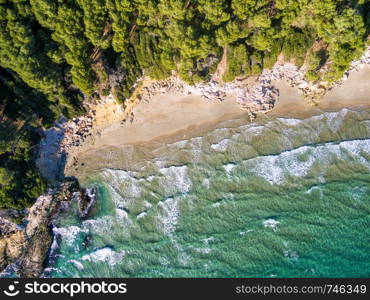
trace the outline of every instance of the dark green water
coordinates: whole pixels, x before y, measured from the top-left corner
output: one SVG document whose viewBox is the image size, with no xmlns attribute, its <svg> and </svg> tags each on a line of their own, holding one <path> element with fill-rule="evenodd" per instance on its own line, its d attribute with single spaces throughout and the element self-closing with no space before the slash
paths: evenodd
<svg viewBox="0 0 370 300">
<path fill-rule="evenodd" d="M 60 253 L 56 263 L 47 270 L 51 277 L 290 277 L 370 277 L 370 111 L 357 112 L 345 109 L 338 112 L 326 113 L 303 120 L 291 119 L 270 119 L 251 124 L 241 119 L 227 122 L 201 136 L 185 139 L 172 143 L 157 143 L 153 146 L 125 146 L 101 150 L 90 157 L 91 167 L 82 181 L 88 186 L 98 188 L 98 201 L 92 217 L 81 221 L 74 212 L 62 215 L 55 231 L 61 235 Z"/>
</svg>

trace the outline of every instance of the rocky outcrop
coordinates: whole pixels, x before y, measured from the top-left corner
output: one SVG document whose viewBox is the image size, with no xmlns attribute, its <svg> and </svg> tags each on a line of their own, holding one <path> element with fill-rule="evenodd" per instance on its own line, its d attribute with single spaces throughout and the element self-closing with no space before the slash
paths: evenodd
<svg viewBox="0 0 370 300">
<path fill-rule="evenodd" d="M 96 194 L 94 189 L 86 189 L 81 191 L 78 195 L 78 203 L 79 215 L 82 219 L 83 218 L 87 217 L 90 211 L 90 210 L 95 203 L 96 199 Z"/>
<path fill-rule="evenodd" d="M 24 231 L 20 230 L 17 225 L 1 217 L 0 218 L 0 270 L 2 270 L 20 256 L 25 245 L 25 238 Z"/>
<path fill-rule="evenodd" d="M 94 111 L 90 111 L 87 115 L 78 118 L 74 118 L 69 122 L 65 124 L 64 129 L 65 137 L 61 144 L 61 151 L 67 151 L 71 147 L 79 146 L 83 143 L 85 139 L 92 135 L 91 130 L 93 125 L 94 117 Z"/>
<path fill-rule="evenodd" d="M 81 210 L 81 215 L 87 214 L 93 200 L 90 199 L 91 192 L 81 189 L 77 180 L 72 178 L 68 178 L 56 188 L 49 190 L 49 192 L 39 197 L 24 219 L 22 225 L 17 225 L 3 218 L 0 218 L 0 272 L 10 265 L 13 265 L 20 277 L 34 278 L 40 276 L 44 268 L 44 263 L 49 249 L 52 243 L 53 237 L 50 229 L 53 222 L 60 211 L 67 208 L 71 201 L 78 201 L 79 205 L 83 210 Z"/>
</svg>

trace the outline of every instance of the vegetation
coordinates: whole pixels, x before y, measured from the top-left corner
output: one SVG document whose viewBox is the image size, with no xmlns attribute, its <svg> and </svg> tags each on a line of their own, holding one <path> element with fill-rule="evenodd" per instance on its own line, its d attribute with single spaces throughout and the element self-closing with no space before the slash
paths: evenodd
<svg viewBox="0 0 370 300">
<path fill-rule="evenodd" d="M 231 81 L 238 77 L 257 75 L 265 68 L 272 68 L 280 55 L 300 66 L 306 63 L 309 68 L 306 79 L 317 80 L 322 77 L 328 81 L 334 81 L 341 77 L 351 61 L 360 56 L 366 44 L 370 26 L 370 1 L 364 0 L 145 0 L 0 0 L 0 79 L 1 87 L 0 110 L 0 143 L 0 206 L 22 205 L 37 195 L 43 184 L 32 163 L 32 152 L 38 140 L 37 127 L 46 126 L 62 114 L 69 117 L 82 111 L 82 101 L 112 92 L 122 104 L 132 94 L 132 87 L 138 78 L 144 74 L 156 79 L 166 78 L 174 69 L 184 81 L 194 83 L 209 79 L 225 51 L 227 51 L 227 69 L 223 77 L 224 81 Z M 328 65 L 325 72 L 319 72 L 323 65 Z M 323 45 L 318 49 L 313 49 L 315 44 Z"/>
<path fill-rule="evenodd" d="M 21 208 L 28 205 L 30 202 L 42 193 L 45 187 L 45 183 L 39 175 L 34 165 L 33 150 L 39 139 L 37 127 L 40 126 L 40 122 L 44 122 L 44 124 L 50 124 L 54 116 L 54 112 L 50 109 L 48 99 L 40 92 L 27 86 L 14 74 L 0 67 L 0 208 L 6 207 Z"/>
</svg>

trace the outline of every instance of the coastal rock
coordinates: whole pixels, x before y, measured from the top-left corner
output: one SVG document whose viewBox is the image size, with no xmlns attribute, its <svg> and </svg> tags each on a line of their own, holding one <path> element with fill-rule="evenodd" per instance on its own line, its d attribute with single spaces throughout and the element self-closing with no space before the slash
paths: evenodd
<svg viewBox="0 0 370 300">
<path fill-rule="evenodd" d="M 94 204 L 96 199 L 96 191 L 93 189 L 88 189 L 84 190 L 80 190 L 79 192 L 75 193 L 75 197 L 77 197 L 79 212 L 80 217 L 84 218 L 88 216 L 89 213 L 91 208 Z"/>
<path fill-rule="evenodd" d="M 18 230 L 16 228 L 16 224 L 10 222 L 0 217 L 0 271 L 4 270 L 7 266 L 15 261 L 19 257 L 20 257 L 26 244 L 26 241 L 24 231 Z"/>
<path fill-rule="evenodd" d="M 71 201 L 76 199 L 81 207 L 84 208 L 83 213 L 86 214 L 94 201 L 88 198 L 90 194 L 80 187 L 77 180 L 73 178 L 68 178 L 58 186 L 47 193 L 39 197 L 35 203 L 30 209 L 26 217 L 24 218 L 23 227 L 17 225 L 5 219 L 0 217 L 0 272 L 2 272 L 5 268 L 11 264 L 15 265 L 20 277 L 34 278 L 40 276 L 43 270 L 45 260 L 53 239 L 53 237 L 50 229 L 52 224 L 59 212 L 67 207 Z M 78 195 L 84 195 L 82 198 Z"/>
</svg>

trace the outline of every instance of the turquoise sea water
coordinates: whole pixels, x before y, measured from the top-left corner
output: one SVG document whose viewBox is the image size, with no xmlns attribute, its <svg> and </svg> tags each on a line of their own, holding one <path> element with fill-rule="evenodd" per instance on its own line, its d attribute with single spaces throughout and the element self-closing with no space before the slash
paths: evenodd
<svg viewBox="0 0 370 300">
<path fill-rule="evenodd" d="M 158 142 L 145 145 L 114 147 L 103 149 L 93 154 L 81 181 L 87 186 L 97 188 L 97 203 L 90 217 L 81 220 L 73 210 L 62 215 L 54 231 L 59 235 L 59 251 L 56 262 L 47 269 L 48 276 L 57 277 L 346 277 L 370 276 L 370 112 L 345 109 L 338 112 L 327 112 L 301 120 L 277 118 L 259 120 L 251 124 L 242 119 L 228 121 L 198 136 L 188 137 L 172 142 Z"/>
</svg>

